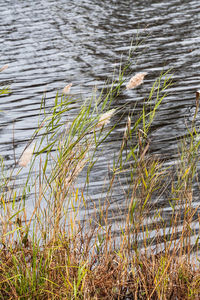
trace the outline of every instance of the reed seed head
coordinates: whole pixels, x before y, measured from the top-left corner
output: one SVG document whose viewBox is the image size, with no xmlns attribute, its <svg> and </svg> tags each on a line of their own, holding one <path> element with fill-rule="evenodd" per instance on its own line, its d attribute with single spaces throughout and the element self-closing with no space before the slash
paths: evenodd
<svg viewBox="0 0 200 300">
<path fill-rule="evenodd" d="M 143 73 L 138 73 L 130 79 L 130 80 L 126 86 L 126 89 L 132 89 L 142 84 L 143 82 L 144 77 L 148 74 L 145 72 Z"/>
<path fill-rule="evenodd" d="M 23 153 L 19 161 L 19 165 L 22 167 L 26 167 L 30 161 L 32 157 L 34 148 L 35 146 L 35 144 L 32 144 L 34 145 L 28 147 Z"/>
<path fill-rule="evenodd" d="M 1 72 L 7 69 L 8 67 L 8 65 L 4 65 L 4 66 L 0 68 L 0 72 Z"/>
<path fill-rule="evenodd" d="M 97 127 L 102 127 L 110 123 L 110 120 L 115 111 L 115 109 L 112 109 L 108 111 L 100 116 L 99 121 L 96 126 Z"/>
<path fill-rule="evenodd" d="M 65 95 L 68 94 L 72 85 L 72 83 L 71 83 L 67 85 L 66 85 L 63 90 L 63 94 Z"/>
<path fill-rule="evenodd" d="M 79 174 L 82 170 L 86 164 L 88 160 L 86 159 L 82 159 L 82 160 L 78 162 L 78 163 L 75 167 L 73 171 L 72 173 L 71 171 L 71 175 L 70 173 L 65 180 L 65 184 L 68 186 L 71 183 L 77 178 Z"/>
</svg>

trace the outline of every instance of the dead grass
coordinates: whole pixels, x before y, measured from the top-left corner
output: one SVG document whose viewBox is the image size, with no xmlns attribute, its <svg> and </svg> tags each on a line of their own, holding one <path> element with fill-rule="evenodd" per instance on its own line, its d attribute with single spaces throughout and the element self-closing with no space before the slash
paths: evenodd
<svg viewBox="0 0 200 300">
<path fill-rule="evenodd" d="M 25 244 L 22 240 L 19 244 L 12 245 L 12 249 L 4 246 L 0 254 L 1 263 L 0 274 L 0 281 L 1 285 L 0 294 L 1 299 L 116 299 L 199 299 L 200 293 L 200 273 L 194 263 L 188 262 L 188 256 L 179 258 L 177 250 L 171 252 L 163 250 L 162 253 L 155 254 L 151 253 L 148 255 L 128 250 L 127 245 L 123 245 L 123 250 L 115 249 L 112 246 L 112 235 L 107 235 L 99 253 L 96 250 L 96 245 L 92 240 L 96 236 L 95 232 L 85 235 L 81 232 L 72 238 L 67 234 L 60 233 L 60 238 L 46 245 L 45 248 L 32 243 L 29 237 Z"/>
</svg>

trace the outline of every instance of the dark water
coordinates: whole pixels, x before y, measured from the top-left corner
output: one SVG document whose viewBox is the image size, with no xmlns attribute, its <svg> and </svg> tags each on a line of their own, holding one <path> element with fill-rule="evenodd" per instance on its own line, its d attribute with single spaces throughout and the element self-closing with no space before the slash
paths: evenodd
<svg viewBox="0 0 200 300">
<path fill-rule="evenodd" d="M 134 102 L 147 96 L 153 83 L 162 70 L 173 68 L 174 87 L 170 88 L 169 95 L 165 100 L 155 121 L 151 136 L 151 152 L 168 156 L 173 156 L 177 143 L 177 139 L 183 136 L 186 131 L 186 124 L 190 124 L 195 110 L 195 92 L 200 86 L 200 4 L 199 0 L 187 1 L 173 0 L 169 1 L 137 0 L 139 1 L 89 0 L 82 1 L 56 0 L 24 1 L 20 0 L 0 1 L 0 67 L 7 63 L 10 67 L 0 74 L 0 85 L 11 85 L 12 92 L 9 97 L 1 97 L 0 111 L 0 153 L 8 166 L 13 164 L 14 159 L 13 146 L 15 150 L 15 154 L 18 158 L 36 126 L 37 127 L 40 104 L 43 93 L 46 92 L 49 106 L 53 104 L 56 92 L 64 87 L 68 82 L 73 82 L 72 93 L 88 97 L 95 85 L 102 87 L 106 79 L 112 77 L 114 69 L 119 68 L 120 62 L 126 59 L 132 40 L 135 41 L 138 33 L 140 38 L 147 38 L 137 51 L 141 53 L 136 60 L 132 68 L 133 73 L 144 71 L 148 73 L 142 88 L 125 93 L 116 104 L 119 108 L 128 102 L 127 111 L 105 148 L 106 157 L 100 157 L 91 182 L 93 201 L 98 200 L 101 194 L 101 186 L 108 168 L 108 161 L 112 160 L 113 154 L 119 147 L 121 137 L 120 133 L 124 130 L 127 114 L 134 111 Z M 111 206 L 115 214 L 114 219 L 123 217 L 123 206 L 124 198 L 123 189 L 117 190 Z"/>
</svg>

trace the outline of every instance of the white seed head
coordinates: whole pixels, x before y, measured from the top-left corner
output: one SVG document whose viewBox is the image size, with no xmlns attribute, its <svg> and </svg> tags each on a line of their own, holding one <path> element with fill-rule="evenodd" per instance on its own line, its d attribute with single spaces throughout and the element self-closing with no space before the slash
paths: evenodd
<svg viewBox="0 0 200 300">
<path fill-rule="evenodd" d="M 0 72 L 1 72 L 7 69 L 8 67 L 8 65 L 4 65 L 4 66 L 0 68 Z"/>
<path fill-rule="evenodd" d="M 33 145 L 29 146 L 23 153 L 19 161 L 19 165 L 22 167 L 26 167 L 30 161 L 32 157 L 35 145 L 34 143 Z"/>
<path fill-rule="evenodd" d="M 68 185 L 73 182 L 74 182 L 74 181 L 78 176 L 79 174 L 82 170 L 86 164 L 88 160 L 87 159 L 83 159 L 75 166 L 75 170 L 74 168 L 73 172 L 70 173 L 65 180 L 65 184 Z"/>
<path fill-rule="evenodd" d="M 115 111 L 115 109 L 111 109 L 113 110 L 110 110 L 100 116 L 99 121 L 96 126 L 97 127 L 102 127 L 110 123 L 110 120 Z"/>
<path fill-rule="evenodd" d="M 72 85 L 72 83 L 71 83 L 67 85 L 66 85 L 63 90 L 63 94 L 65 95 L 68 94 Z"/>
<path fill-rule="evenodd" d="M 130 79 L 130 80 L 126 86 L 126 89 L 132 89 L 138 86 L 143 83 L 143 81 L 144 77 L 148 74 L 145 72 L 143 73 L 138 73 Z"/>
</svg>

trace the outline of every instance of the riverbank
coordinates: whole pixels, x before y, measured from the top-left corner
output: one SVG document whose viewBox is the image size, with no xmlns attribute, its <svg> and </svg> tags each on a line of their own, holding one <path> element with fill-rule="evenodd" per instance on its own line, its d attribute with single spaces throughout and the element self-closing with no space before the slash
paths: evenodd
<svg viewBox="0 0 200 300">
<path fill-rule="evenodd" d="M 85 101 L 76 117 L 68 122 L 63 118 L 77 100 L 68 94 L 56 95 L 54 106 L 47 111 L 44 98 L 41 104 L 41 119 L 38 126 L 24 152 L 11 170 L 4 170 L 2 161 L 1 200 L 1 225 L 2 229 L 0 257 L 0 299 L 200 299 L 200 277 L 198 253 L 199 249 L 199 205 L 194 205 L 194 185 L 197 190 L 198 182 L 199 139 L 195 124 L 196 112 L 187 136 L 180 143 L 176 164 L 169 167 L 162 158 L 151 155 L 149 151 L 150 145 L 149 133 L 160 106 L 167 95 L 166 91 L 171 85 L 171 75 L 167 72 L 161 74 L 154 84 L 140 114 L 129 116 L 123 133 L 119 150 L 113 157 L 113 164 L 109 169 L 109 183 L 104 190 L 104 197 L 99 200 L 99 205 L 92 201 L 92 196 L 85 193 L 90 183 L 90 176 L 98 158 L 98 151 L 113 132 L 122 112 L 112 104 L 126 90 L 124 76 L 127 66 L 120 73 L 118 78 L 111 83 L 100 93 Z M 127 176 L 128 188 L 124 189 L 124 197 L 127 206 L 123 216 L 123 223 L 109 221 L 113 184 L 119 181 L 119 175 Z M 29 170 L 24 186 L 18 192 L 15 187 L 15 180 L 26 166 Z M 30 216 L 26 203 L 31 190 L 35 191 L 34 208 Z M 157 206 L 157 198 L 163 198 L 170 206 L 171 210 L 166 213 L 164 208 Z M 85 185 L 77 185 L 78 178 L 83 171 L 85 175 Z M 35 165 L 39 166 L 39 172 L 35 172 Z M 89 214 L 92 205 L 93 213 Z M 112 228 L 117 228 L 117 234 Z"/>
</svg>

